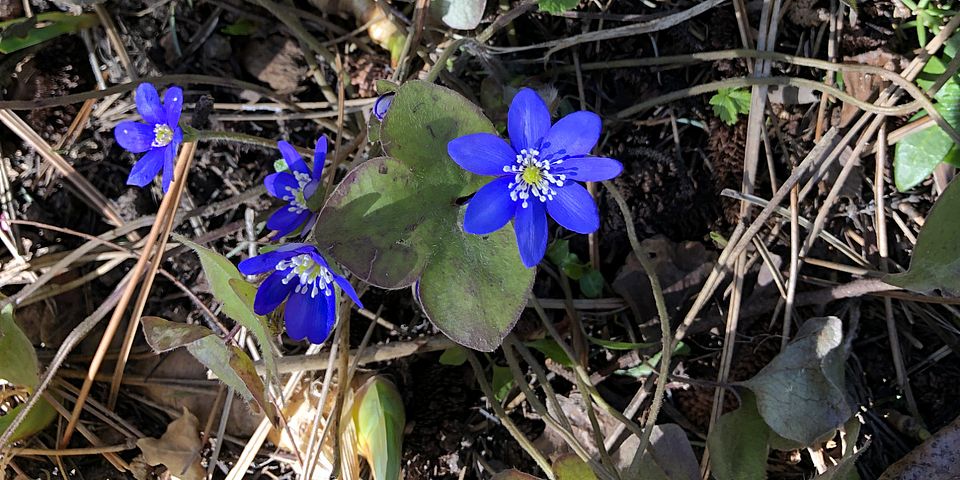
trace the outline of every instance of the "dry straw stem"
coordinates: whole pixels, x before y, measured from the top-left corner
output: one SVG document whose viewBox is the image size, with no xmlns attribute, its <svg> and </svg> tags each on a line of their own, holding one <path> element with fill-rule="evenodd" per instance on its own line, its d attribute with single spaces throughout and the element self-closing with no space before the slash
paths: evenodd
<svg viewBox="0 0 960 480">
<path fill-rule="evenodd" d="M 185 183 L 188 167 L 191 163 L 196 147 L 195 142 L 189 142 L 184 145 L 177 162 L 174 177 L 173 190 L 164 196 L 155 221 L 147 237 L 139 259 L 132 272 L 134 281 L 128 283 L 109 322 L 90 366 L 74 408 L 61 439 L 61 446 L 67 445 L 77 424 L 81 411 L 104 358 L 123 317 L 124 312 L 153 256 L 155 244 L 165 245 Z M 153 277 L 162 257 L 162 249 L 159 249 L 151 267 L 151 273 L 147 278 L 143 289 L 149 292 Z M 138 316 L 131 322 L 137 322 L 147 296 L 142 294 L 135 308 Z M 121 372 L 126 360 L 123 355 L 118 362 L 118 368 Z M 117 391 L 119 382 L 115 382 L 111 389 L 112 393 Z M 114 394 L 110 399 L 116 399 Z"/>
<path fill-rule="evenodd" d="M 12 100 L 0 101 L 0 109 L 17 110 L 30 110 L 68 105 L 82 102 L 86 100 L 102 98 L 112 95 L 125 93 L 133 91 L 142 83 L 151 83 L 158 86 L 174 84 L 181 85 L 202 85 L 217 86 L 239 90 L 248 90 L 256 92 L 277 102 L 294 111 L 303 111 L 296 103 L 290 101 L 284 96 L 254 83 L 223 77 L 192 74 L 173 74 L 147 77 L 138 80 L 116 85 L 102 90 L 94 90 L 81 93 L 41 98 L 34 100 Z"/>
</svg>

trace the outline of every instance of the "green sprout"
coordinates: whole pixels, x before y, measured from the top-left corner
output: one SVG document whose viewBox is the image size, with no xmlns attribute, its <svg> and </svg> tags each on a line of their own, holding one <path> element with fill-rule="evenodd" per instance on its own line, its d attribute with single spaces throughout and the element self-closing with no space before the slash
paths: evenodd
<svg viewBox="0 0 960 480">
<path fill-rule="evenodd" d="M 934 34 L 938 34 L 945 18 L 956 13 L 952 8 L 953 1 L 939 2 L 933 2 L 930 0 L 920 0 L 916 2 L 913 0 L 901 0 L 904 5 L 910 9 L 915 18 L 903 24 L 904 28 L 915 27 L 917 34 L 917 38 L 920 46 L 926 45 L 927 41 L 927 34 L 928 30 Z"/>
</svg>

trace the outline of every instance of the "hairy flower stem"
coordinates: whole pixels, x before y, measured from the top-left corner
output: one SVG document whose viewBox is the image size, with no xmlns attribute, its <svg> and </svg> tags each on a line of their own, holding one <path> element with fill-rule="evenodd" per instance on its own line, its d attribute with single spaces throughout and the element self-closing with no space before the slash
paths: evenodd
<svg viewBox="0 0 960 480">
<path fill-rule="evenodd" d="M 647 274 L 655 301 L 658 314 L 660 318 L 662 351 L 661 352 L 660 366 L 654 396 L 646 420 L 637 454 L 642 455 L 648 445 L 652 431 L 662 404 L 671 367 L 672 341 L 672 333 L 663 292 L 659 279 L 649 258 L 648 252 L 642 247 L 637 237 L 632 216 L 626 203 L 619 189 L 609 180 L 602 183 L 614 198 L 620 209 L 626 225 L 629 241 L 636 257 Z"/>
<path fill-rule="evenodd" d="M 467 349 L 467 358 L 473 369 L 477 380 L 480 387 L 497 416 L 509 432 L 520 445 L 533 459 L 544 472 L 550 480 L 554 480 L 557 478 L 548 460 L 526 437 L 512 421 L 506 412 L 497 400 L 491 386 L 487 380 L 483 369 L 475 353 L 471 350 Z"/>
<path fill-rule="evenodd" d="M 208 130 L 185 130 L 185 140 L 193 134 L 198 141 L 227 142 L 231 142 L 257 146 L 273 150 L 277 150 L 277 141 L 273 139 L 269 139 L 235 132 Z M 300 154 L 312 157 L 315 150 L 295 146 L 294 147 Z"/>
</svg>

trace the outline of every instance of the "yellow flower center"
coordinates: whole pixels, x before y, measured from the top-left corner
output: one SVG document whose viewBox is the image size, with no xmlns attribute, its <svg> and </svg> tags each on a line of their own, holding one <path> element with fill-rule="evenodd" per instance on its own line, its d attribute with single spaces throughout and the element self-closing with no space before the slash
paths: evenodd
<svg viewBox="0 0 960 480">
<path fill-rule="evenodd" d="M 522 176 L 523 181 L 529 185 L 537 185 L 542 179 L 542 175 L 541 171 L 538 167 L 533 165 L 525 166 Z"/>
<path fill-rule="evenodd" d="M 155 139 L 152 143 L 152 147 L 163 147 L 169 145 L 173 139 L 173 131 L 167 124 L 156 124 L 154 128 Z"/>
</svg>

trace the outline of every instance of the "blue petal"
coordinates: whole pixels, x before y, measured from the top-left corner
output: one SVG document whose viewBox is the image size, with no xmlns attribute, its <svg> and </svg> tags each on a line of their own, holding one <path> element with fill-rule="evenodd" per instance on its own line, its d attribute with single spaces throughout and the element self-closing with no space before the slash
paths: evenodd
<svg viewBox="0 0 960 480">
<path fill-rule="evenodd" d="M 460 137 L 450 141 L 447 146 L 448 154 L 458 165 L 466 170 L 475 174 L 492 176 L 504 174 L 503 167 L 515 164 L 517 153 L 503 139 L 488 133 L 477 133 Z"/>
<path fill-rule="evenodd" d="M 278 142 L 278 147 L 290 170 L 295 172 L 309 174 L 311 173 L 300 155 L 291 144 L 282 140 Z"/>
<path fill-rule="evenodd" d="M 160 148 L 154 148 L 149 151 L 138 161 L 134 165 L 129 175 L 126 184 L 141 187 L 148 185 L 159 172 L 163 166 L 164 158 L 164 149 Z"/>
<path fill-rule="evenodd" d="M 528 88 L 524 88 L 519 91 L 511 102 L 508 113 L 508 130 L 512 146 L 518 152 L 523 149 L 533 148 L 538 149 L 543 138 L 550 128 L 550 115 L 546 105 L 536 92 Z"/>
<path fill-rule="evenodd" d="M 572 179 L 579 181 L 602 181 L 611 179 L 617 176 L 622 172 L 623 168 L 622 164 L 616 160 L 604 157 L 575 157 L 563 159 L 560 164 L 551 169 L 552 174 L 562 174 L 566 175 L 568 180 Z"/>
<path fill-rule="evenodd" d="M 266 228 L 277 231 L 273 238 L 279 238 L 287 235 L 299 228 L 309 217 L 311 213 L 305 210 L 298 213 L 291 211 L 289 207 L 285 205 L 278 210 L 269 217 L 266 223 Z"/>
<path fill-rule="evenodd" d="M 393 98 L 395 94 L 393 91 L 389 93 L 385 94 L 378 97 L 374 104 L 372 111 L 374 115 L 378 120 L 382 122 L 392 102 Z"/>
<path fill-rule="evenodd" d="M 168 88 L 164 95 L 164 105 L 166 124 L 171 127 L 174 127 L 178 125 L 182 110 L 183 102 L 183 92 L 181 88 L 173 85 L 172 87 Z"/>
<path fill-rule="evenodd" d="M 175 158 L 179 144 L 175 142 L 172 142 L 162 149 L 164 154 L 164 160 L 162 178 L 162 188 L 163 194 L 167 192 L 171 183 L 172 182 L 175 168 Z"/>
<path fill-rule="evenodd" d="M 123 121 L 116 126 L 114 132 L 117 143 L 123 148 L 134 153 L 141 153 L 151 149 L 155 138 L 154 127 L 137 122 L 131 121 Z"/>
<path fill-rule="evenodd" d="M 527 209 L 517 205 L 516 212 L 516 219 L 514 225 L 516 237 L 521 259 L 525 267 L 531 268 L 537 265 L 543 258 L 546 251 L 548 234 L 546 213 L 542 202 L 535 198 L 530 199 Z"/>
<path fill-rule="evenodd" d="M 319 344 L 324 342 L 329 335 L 336 320 L 336 304 L 335 295 L 326 296 L 322 293 L 312 298 L 309 294 L 293 293 L 289 298 L 286 305 L 285 320 L 288 336 L 296 340 L 308 339 L 312 343 Z"/>
<path fill-rule="evenodd" d="M 295 279 L 288 283 L 283 283 L 283 279 L 287 276 L 287 271 L 275 271 L 264 280 L 258 288 L 256 294 L 254 301 L 254 312 L 259 315 L 265 315 L 275 310 L 293 290 L 297 284 Z"/>
<path fill-rule="evenodd" d="M 286 189 L 291 188 L 295 190 L 299 188 L 299 184 L 293 175 L 287 172 L 279 172 L 268 175 L 265 179 L 264 184 L 268 193 L 275 198 L 281 199 L 292 194 Z"/>
<path fill-rule="evenodd" d="M 593 233 L 599 226 L 599 218 L 598 209 L 592 196 L 581 184 L 570 182 L 556 189 L 554 199 L 547 202 L 547 210 L 552 218 L 558 223 L 569 230 L 583 234 Z"/>
<path fill-rule="evenodd" d="M 601 129 L 601 118 L 592 112 L 580 111 L 563 117 L 554 125 L 549 130 L 544 139 L 540 149 L 542 155 L 548 158 L 553 157 L 583 156 L 589 154 L 596 144 L 599 138 Z"/>
<path fill-rule="evenodd" d="M 358 295 L 348 280 L 341 276 L 336 274 L 332 274 L 334 280 L 337 284 L 353 301 L 360 309 L 364 308 L 362 303 L 360 300 Z"/>
<path fill-rule="evenodd" d="M 135 101 L 138 111 L 145 121 L 150 125 L 165 124 L 167 119 L 166 112 L 161 104 L 159 95 L 155 87 L 149 83 L 141 83 L 136 90 Z"/>
<path fill-rule="evenodd" d="M 328 144 L 327 137 L 324 135 L 318 138 L 315 148 L 315 151 L 313 159 L 314 164 L 313 165 L 312 178 L 316 180 L 321 178 L 327 154 Z"/>
<path fill-rule="evenodd" d="M 315 250 L 315 246 L 299 243 L 290 243 L 273 250 L 244 260 L 238 263 L 238 270 L 245 275 L 256 275 L 275 270 L 276 265 L 281 261 L 305 253 Z"/>
<path fill-rule="evenodd" d="M 511 199 L 509 185 L 513 180 L 514 176 L 504 176 L 494 180 L 479 189 L 467 205 L 464 220 L 463 229 L 468 233 L 483 235 L 499 230 L 513 217 L 518 202 Z"/>
</svg>

